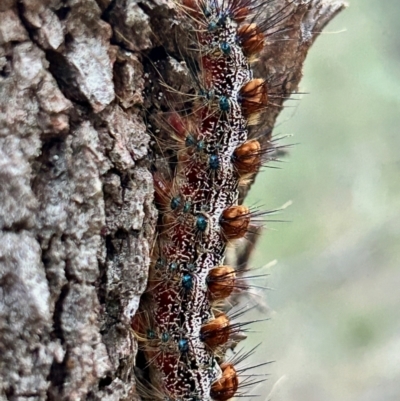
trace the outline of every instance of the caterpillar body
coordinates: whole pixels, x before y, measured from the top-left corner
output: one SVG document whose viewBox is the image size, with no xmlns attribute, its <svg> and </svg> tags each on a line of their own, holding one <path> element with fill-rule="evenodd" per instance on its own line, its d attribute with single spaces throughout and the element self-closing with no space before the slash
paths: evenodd
<svg viewBox="0 0 400 401">
<path fill-rule="evenodd" d="M 261 146 L 257 139 L 249 139 L 249 127 L 257 122 L 259 114 L 268 106 L 267 80 L 253 77 L 251 62 L 264 47 L 264 31 L 254 21 L 257 7 L 252 0 L 183 0 L 180 9 L 183 16 L 193 27 L 200 73 L 195 77 L 200 89 L 192 98 L 190 106 L 184 113 L 169 113 L 165 120 L 165 126 L 176 143 L 174 174 L 171 180 L 156 171 L 154 175 L 156 198 L 160 213 L 158 233 L 153 253 L 153 263 L 150 269 L 148 290 L 142 300 L 140 312 L 134 321 L 133 326 L 147 361 L 152 391 L 143 394 L 147 398 L 174 401 L 225 401 L 240 393 L 241 379 L 237 363 L 241 357 L 231 360 L 225 358 L 225 351 L 239 340 L 243 324 L 233 322 L 234 316 L 225 313 L 219 305 L 239 286 L 235 269 L 224 264 L 225 249 L 232 241 L 244 237 L 257 213 L 238 203 L 240 185 L 256 173 L 270 149 Z M 281 20 L 286 13 L 282 10 L 263 24 L 269 27 Z"/>
</svg>

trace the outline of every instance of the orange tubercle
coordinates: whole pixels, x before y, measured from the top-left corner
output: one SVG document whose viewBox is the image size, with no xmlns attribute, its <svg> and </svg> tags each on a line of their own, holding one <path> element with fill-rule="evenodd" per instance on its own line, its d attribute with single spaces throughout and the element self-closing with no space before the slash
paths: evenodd
<svg viewBox="0 0 400 401">
<path fill-rule="evenodd" d="M 254 22 L 250 24 L 244 24 L 238 28 L 238 38 L 240 39 L 242 47 L 246 55 L 250 57 L 254 56 L 262 51 L 265 45 L 265 38 L 263 32 L 260 31 L 259 27 Z"/>
<path fill-rule="evenodd" d="M 221 217 L 220 224 L 224 234 L 227 239 L 238 239 L 244 237 L 247 232 L 250 221 L 250 212 L 248 207 L 241 205 L 236 206 L 232 206 L 224 210 Z"/>
<path fill-rule="evenodd" d="M 240 93 L 241 97 L 241 101 L 243 113 L 245 117 L 249 118 L 253 115 L 258 113 L 264 109 L 265 109 L 268 103 L 268 96 L 266 82 L 262 79 L 258 78 L 250 81 L 242 87 Z"/>
<path fill-rule="evenodd" d="M 231 333 L 230 323 L 229 318 L 224 314 L 222 314 L 217 317 L 204 324 L 201 328 L 201 332 L 200 330 L 202 340 L 211 348 L 215 348 L 218 346 L 225 344 L 228 340 Z"/>
<path fill-rule="evenodd" d="M 210 271 L 207 279 L 208 287 L 211 299 L 214 300 L 224 299 L 228 297 L 232 292 L 235 286 L 235 282 L 236 276 L 234 268 L 230 266 L 226 265 L 222 265 L 215 268 Z"/>
<path fill-rule="evenodd" d="M 222 377 L 217 381 L 212 384 L 211 391 L 211 396 L 213 400 L 220 401 L 226 401 L 233 397 L 237 391 L 239 386 L 239 382 L 238 375 L 232 363 L 225 363 L 221 365 L 222 373 Z"/>
<path fill-rule="evenodd" d="M 249 140 L 238 147 L 234 152 L 234 164 L 239 174 L 239 175 L 250 174 L 257 172 L 260 166 L 261 162 L 261 146 L 258 140 Z"/>
</svg>

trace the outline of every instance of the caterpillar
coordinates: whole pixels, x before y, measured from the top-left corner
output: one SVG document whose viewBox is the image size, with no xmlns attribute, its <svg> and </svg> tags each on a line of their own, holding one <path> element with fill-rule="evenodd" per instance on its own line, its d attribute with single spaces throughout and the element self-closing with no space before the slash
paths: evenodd
<svg viewBox="0 0 400 401">
<path fill-rule="evenodd" d="M 167 173 L 156 167 L 154 171 L 155 198 L 159 211 L 158 229 L 153 251 L 153 261 L 150 267 L 148 288 L 141 301 L 140 310 L 132 323 L 144 357 L 150 383 L 141 386 L 143 399 L 178 401 L 224 401 L 241 394 L 252 383 L 239 364 L 255 350 L 230 358 L 226 356 L 227 349 L 234 348 L 243 337 L 243 331 L 248 323 L 239 323 L 234 320 L 243 312 L 229 313 L 223 305 L 233 292 L 247 287 L 241 282 L 237 269 L 224 263 L 226 248 L 235 241 L 246 236 L 262 213 L 241 204 L 240 187 L 250 181 L 278 146 L 270 137 L 262 143 L 252 134 L 252 127 L 257 126 L 260 116 L 267 107 L 273 107 L 273 84 L 267 79 L 253 77 L 252 64 L 266 44 L 266 33 L 275 28 L 289 15 L 291 2 L 271 15 L 263 16 L 263 8 L 266 4 L 258 4 L 251 0 L 184 0 L 179 5 L 180 17 L 190 29 L 189 46 L 194 58 L 184 60 L 193 83 L 184 91 L 171 88 L 164 82 L 169 110 L 152 119 L 152 125 L 163 148 Z M 265 17 L 259 25 L 260 16 Z"/>
</svg>

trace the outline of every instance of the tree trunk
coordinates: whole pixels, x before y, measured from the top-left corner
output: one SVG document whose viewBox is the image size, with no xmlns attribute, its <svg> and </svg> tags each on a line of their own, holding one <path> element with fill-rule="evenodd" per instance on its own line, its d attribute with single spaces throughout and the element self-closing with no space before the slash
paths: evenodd
<svg viewBox="0 0 400 401">
<path fill-rule="evenodd" d="M 136 400 L 134 370 L 137 345 L 130 327 L 130 321 L 138 306 L 140 295 L 145 289 L 157 214 L 153 201 L 152 176 L 149 169 L 150 136 L 146 131 L 142 110 L 149 100 L 144 97 L 144 59 L 154 47 L 164 46 L 171 55 L 180 44 L 175 4 L 166 0 L 145 0 L 139 3 L 128 0 L 1 0 L 0 13 L 0 400 L 104 400 Z M 272 42 L 256 65 L 258 76 L 278 76 L 283 96 L 297 88 L 305 55 L 318 33 L 343 6 L 342 1 L 312 0 L 295 2 L 292 13 L 284 22 L 288 40 Z M 264 126 L 272 127 L 279 110 L 273 107 L 265 115 Z M 276 0 L 277 8 L 288 3 L 284 0 Z"/>
</svg>

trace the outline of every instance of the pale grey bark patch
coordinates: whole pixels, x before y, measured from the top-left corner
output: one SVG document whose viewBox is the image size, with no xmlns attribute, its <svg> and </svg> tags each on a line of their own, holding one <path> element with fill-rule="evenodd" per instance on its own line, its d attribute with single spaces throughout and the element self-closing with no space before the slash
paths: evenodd
<svg viewBox="0 0 400 401">
<path fill-rule="evenodd" d="M 136 399 L 134 369 L 137 345 L 130 324 L 146 285 L 157 212 L 153 204 L 153 189 L 149 157 L 150 137 L 143 119 L 143 106 L 153 107 L 157 97 L 144 99 L 145 66 L 152 49 L 165 47 L 174 57 L 169 59 L 171 79 L 184 90 L 188 89 L 188 77 L 175 46 L 184 46 L 186 38 L 181 34 L 174 3 L 162 0 L 137 2 L 132 0 L 1 0 L 0 6 L 0 400 L 16 401 L 69 400 L 98 400 L 115 401 Z M 290 41 L 273 42 L 258 64 L 258 76 L 273 75 L 281 84 L 282 91 L 287 94 L 295 88 L 301 76 L 301 67 L 308 49 L 318 32 L 343 6 L 340 1 L 316 0 L 297 3 L 294 14 L 286 21 Z M 264 125 L 271 127 L 279 110 L 273 109 L 266 114 Z M 287 2 L 277 1 L 279 7 Z"/>
<path fill-rule="evenodd" d="M 1 263 L 0 280 L 0 353 L 1 357 L 0 364 L 1 373 L 2 395 L 6 399 L 13 399 L 12 396 L 30 397 L 32 396 L 45 397 L 48 386 L 46 375 L 42 374 L 43 370 L 47 373 L 51 364 L 57 353 L 61 356 L 63 351 L 59 342 L 52 342 L 49 337 L 52 321 L 49 304 L 49 288 L 41 260 L 40 246 L 32 234 L 24 230 L 17 232 L 3 232 L 0 236 L 0 259 Z"/>
</svg>

